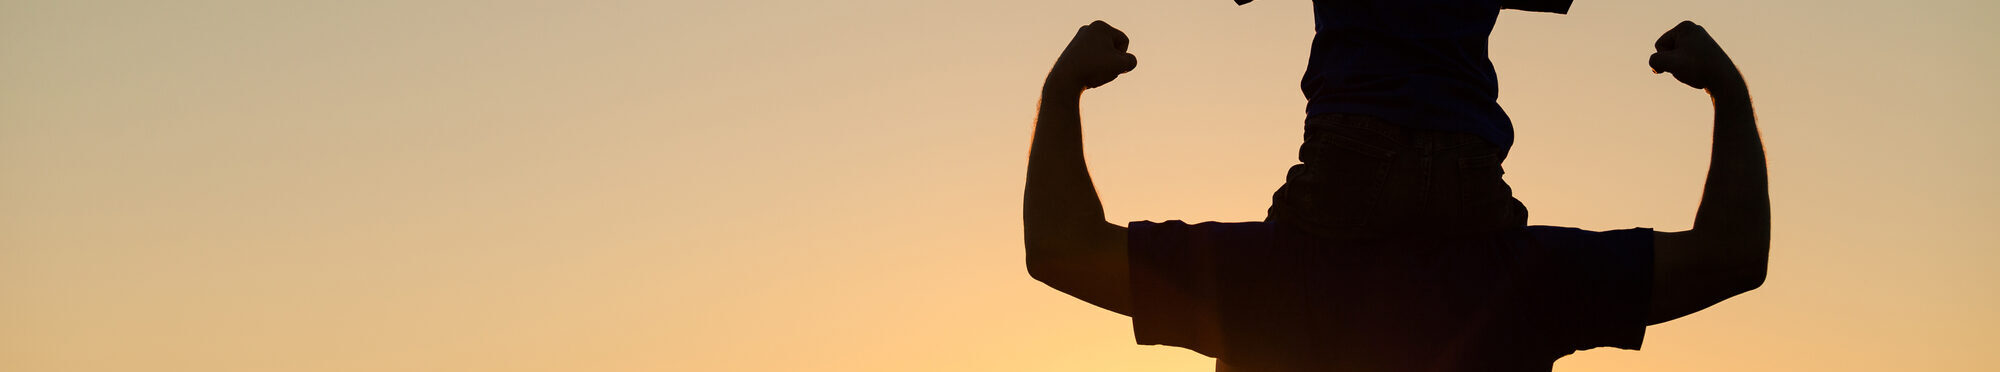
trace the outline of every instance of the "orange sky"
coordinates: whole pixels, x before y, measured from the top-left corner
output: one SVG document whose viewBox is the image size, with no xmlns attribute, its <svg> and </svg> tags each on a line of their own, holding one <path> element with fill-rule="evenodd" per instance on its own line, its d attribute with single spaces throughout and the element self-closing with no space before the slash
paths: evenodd
<svg viewBox="0 0 2000 372">
<path fill-rule="evenodd" d="M 0 371 L 1204 371 L 1210 362 L 1184 349 L 1133 346 L 1127 319 L 1069 298 L 1028 278 L 1021 263 L 1019 202 L 1038 83 L 1076 26 L 1101 18 L 1131 34 L 1139 69 L 1084 99 L 1086 152 L 1111 219 L 1256 220 L 1295 154 L 1304 100 L 1296 90 L 1312 31 L 1308 1 L 1264 0 L 1239 8 L 1226 1 L 818 1 L 696 2 L 354 1 L 313 4 L 205 0 L 175 1 L 0 1 Z M 1691 223 L 1707 160 L 1707 98 L 1645 68 L 1653 39 L 1682 18 L 1704 23 L 1747 74 L 1770 157 L 1775 226 L 1771 275 L 1766 287 L 1690 317 L 1650 328 L 1644 352 L 1593 350 L 1560 360 L 1557 371 L 1986 371 L 1997 367 L 2000 239 L 1986 232 L 2000 217 L 1997 82 L 2000 7 L 1989 1 L 1582 1 L 1564 16 L 1508 12 L 1494 32 L 1492 55 L 1518 136 L 1507 178 L 1541 225 L 1683 229 Z"/>
</svg>

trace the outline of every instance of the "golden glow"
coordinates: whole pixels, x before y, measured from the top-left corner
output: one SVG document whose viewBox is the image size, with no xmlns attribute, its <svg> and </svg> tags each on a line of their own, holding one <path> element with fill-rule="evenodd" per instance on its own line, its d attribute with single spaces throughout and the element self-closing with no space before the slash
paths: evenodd
<svg viewBox="0 0 2000 372">
<path fill-rule="evenodd" d="M 1187 350 L 1133 345 L 1127 320 L 1040 286 L 1022 268 L 1019 209 L 1027 147 L 1040 79 L 1077 26 L 1101 18 L 1130 33 L 1139 69 L 1083 99 L 1089 163 L 1112 219 L 1256 220 L 1295 154 L 1303 104 L 1296 87 L 1313 27 L 1306 0 L 1264 0 L 1239 8 L 1226 1 L 887 1 L 461 2 L 71 1 L 0 2 L 0 371 L 1206 371 L 1211 362 Z M 2000 51 L 1991 1 L 1582 1 L 1566 16 L 1508 12 L 1493 35 L 1493 57 L 1519 135 L 1507 176 L 1539 224 L 1680 229 L 1691 223 L 1707 159 L 1708 99 L 1644 66 L 1654 38 L 1683 18 L 1704 23 L 1750 77 L 1771 162 L 1776 230 L 1771 276 L 1765 288 L 1650 331 L 1644 352 L 1589 351 L 1561 360 L 1558 371 L 1981 371 L 1995 368 L 2000 247 L 1989 226 L 2000 221 L 1996 74 Z"/>
</svg>

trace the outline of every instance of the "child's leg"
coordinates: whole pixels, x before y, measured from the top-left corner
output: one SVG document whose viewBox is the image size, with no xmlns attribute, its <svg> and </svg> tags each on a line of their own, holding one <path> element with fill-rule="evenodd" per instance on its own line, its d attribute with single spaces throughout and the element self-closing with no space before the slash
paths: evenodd
<svg viewBox="0 0 2000 372">
<path fill-rule="evenodd" d="M 1371 117 L 1351 115 L 1317 115 L 1308 119 L 1306 140 L 1299 153 L 1302 163 L 1289 170 L 1286 183 L 1275 195 L 1268 220 L 1301 229 L 1335 240 L 1364 240 L 1415 235 L 1426 236 L 1492 232 L 1525 226 L 1526 212 L 1501 179 L 1496 148 L 1470 134 L 1406 129 Z"/>
</svg>

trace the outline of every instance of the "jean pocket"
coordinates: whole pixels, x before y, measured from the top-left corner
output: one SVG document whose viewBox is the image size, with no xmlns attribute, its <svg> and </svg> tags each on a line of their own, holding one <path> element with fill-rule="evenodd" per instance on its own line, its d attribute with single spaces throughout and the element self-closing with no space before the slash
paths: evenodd
<svg viewBox="0 0 2000 372">
<path fill-rule="evenodd" d="M 1311 224 L 1333 229 L 1351 229 L 1369 226 L 1372 221 L 1381 220 L 1385 213 L 1384 192 L 1388 171 L 1398 152 L 1365 139 L 1366 133 L 1320 133 L 1301 147 L 1301 156 L 1303 171 L 1295 172 L 1292 178 L 1287 180 L 1287 199 L 1279 201 L 1287 204 L 1295 217 Z"/>
</svg>

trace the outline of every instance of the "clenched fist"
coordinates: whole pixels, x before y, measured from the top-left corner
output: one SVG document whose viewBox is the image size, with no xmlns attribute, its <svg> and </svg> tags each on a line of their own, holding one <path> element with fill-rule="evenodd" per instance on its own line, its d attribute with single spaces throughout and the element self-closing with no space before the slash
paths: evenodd
<svg viewBox="0 0 2000 372">
<path fill-rule="evenodd" d="M 1111 81 L 1121 74 L 1136 68 L 1136 57 L 1126 52 L 1129 41 L 1125 34 L 1102 21 L 1096 21 L 1088 25 L 1081 27 L 1057 60 L 1048 77 L 1048 84 L 1066 87 L 1095 88 Z"/>
<path fill-rule="evenodd" d="M 1743 84 L 1742 76 L 1730 59 L 1704 28 L 1690 21 L 1683 21 L 1660 37 L 1655 45 L 1657 52 L 1651 55 L 1649 63 L 1655 73 L 1671 73 L 1676 80 L 1698 89 L 1705 89 Z"/>
</svg>

